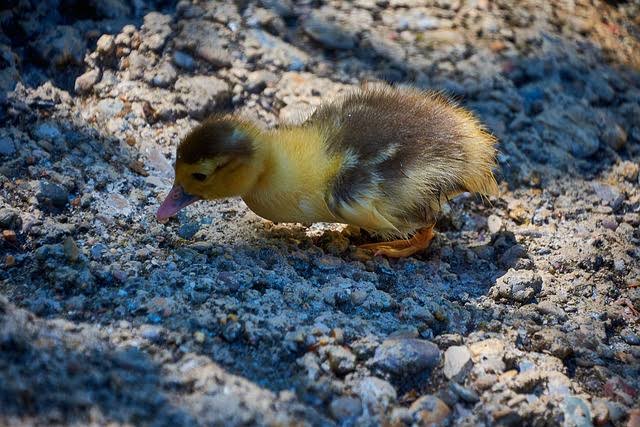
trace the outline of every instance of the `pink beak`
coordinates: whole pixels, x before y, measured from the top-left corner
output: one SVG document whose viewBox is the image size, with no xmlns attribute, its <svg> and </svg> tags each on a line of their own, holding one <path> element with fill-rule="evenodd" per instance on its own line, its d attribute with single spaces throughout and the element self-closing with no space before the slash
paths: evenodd
<svg viewBox="0 0 640 427">
<path fill-rule="evenodd" d="M 184 190 L 180 185 L 174 183 L 174 185 L 159 208 L 156 215 L 158 220 L 161 221 L 165 220 L 176 214 L 181 209 L 201 199 L 200 197 L 194 196 L 187 193 Z"/>
</svg>

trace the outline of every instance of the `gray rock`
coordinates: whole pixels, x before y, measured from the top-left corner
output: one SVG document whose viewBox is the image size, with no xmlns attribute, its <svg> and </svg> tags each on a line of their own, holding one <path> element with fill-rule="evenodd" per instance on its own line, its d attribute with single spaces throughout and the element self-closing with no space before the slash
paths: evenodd
<svg viewBox="0 0 640 427">
<path fill-rule="evenodd" d="M 591 185 L 596 195 L 600 200 L 603 204 L 608 205 L 612 207 L 616 207 L 622 202 L 621 198 L 622 196 L 620 190 L 615 186 L 610 185 L 605 183 L 597 182 L 592 182 Z"/>
<path fill-rule="evenodd" d="M 228 101 L 230 94 L 230 90 L 228 84 L 222 80 L 212 76 L 195 76 L 193 77 L 180 77 L 175 84 L 175 89 L 180 92 L 179 97 L 180 101 L 184 104 L 189 114 L 196 119 L 201 119 L 212 113 L 215 109 Z"/>
<path fill-rule="evenodd" d="M 376 349 L 380 343 L 372 336 L 368 335 L 363 337 L 359 338 L 352 342 L 350 346 L 352 351 L 353 351 L 359 360 L 364 360 L 368 359 L 374 355 Z"/>
<path fill-rule="evenodd" d="M 444 365 L 443 372 L 446 378 L 458 382 L 463 382 L 465 378 L 473 366 L 469 349 L 465 346 L 450 346 L 444 353 Z"/>
<path fill-rule="evenodd" d="M 122 111 L 124 107 L 124 103 L 119 99 L 115 99 L 107 98 L 99 101 L 97 105 L 97 110 L 101 117 L 105 120 L 109 119 L 115 116 Z"/>
<path fill-rule="evenodd" d="M 186 240 L 193 238 L 200 228 L 200 223 L 196 222 L 188 222 L 188 223 L 181 225 L 179 229 L 178 230 L 178 235 L 182 238 Z"/>
<path fill-rule="evenodd" d="M 176 51 L 173 55 L 173 62 L 179 67 L 188 70 L 192 70 L 196 67 L 196 63 L 192 56 L 184 52 L 180 51 Z"/>
<path fill-rule="evenodd" d="M 344 375 L 355 370 L 355 366 L 356 358 L 354 354 L 346 348 L 341 346 L 333 345 L 327 348 L 326 350 L 331 370 L 338 375 Z"/>
<path fill-rule="evenodd" d="M 334 21 L 325 13 L 314 11 L 308 19 L 302 25 L 304 30 L 311 38 L 329 48 L 338 49 L 352 49 L 356 43 L 356 38 L 354 33 L 344 26 L 339 24 Z"/>
<path fill-rule="evenodd" d="M 232 58 L 228 51 L 222 47 L 211 43 L 203 43 L 195 49 L 195 54 L 200 58 L 217 68 L 230 67 L 232 63 Z"/>
<path fill-rule="evenodd" d="M 59 137 L 61 133 L 58 127 L 54 124 L 50 122 L 40 123 L 35 129 L 33 135 L 39 139 L 53 140 Z"/>
<path fill-rule="evenodd" d="M 344 396 L 333 399 L 329 407 L 329 410 L 333 418 L 340 422 L 343 422 L 349 419 L 356 418 L 362 414 L 362 402 L 359 398 L 355 397 Z"/>
<path fill-rule="evenodd" d="M 260 93 L 269 85 L 277 82 L 278 78 L 275 74 L 266 70 L 259 70 L 250 73 L 247 78 L 246 86 L 246 90 L 251 93 Z"/>
<path fill-rule="evenodd" d="M 176 70 L 171 63 L 165 61 L 156 69 L 151 78 L 151 84 L 155 86 L 164 88 L 172 85 L 176 81 L 177 75 Z"/>
<path fill-rule="evenodd" d="M 354 387 L 354 391 L 360 398 L 363 404 L 370 410 L 374 412 L 384 411 L 388 407 L 397 400 L 397 394 L 395 388 L 388 382 L 376 377 L 369 376 L 361 379 Z"/>
<path fill-rule="evenodd" d="M 450 384 L 450 388 L 459 398 L 468 403 L 477 403 L 480 399 L 477 393 L 471 389 L 463 386 L 455 382 Z"/>
<path fill-rule="evenodd" d="M 537 294 L 541 291 L 543 282 L 541 277 L 536 272 L 525 270 L 518 270 L 510 269 L 504 276 L 500 277 L 490 291 L 490 296 L 497 300 L 504 300 L 521 303 L 526 303 L 532 301 Z"/>
<path fill-rule="evenodd" d="M 59 259 L 64 257 L 64 249 L 62 244 L 47 244 L 39 247 L 35 250 L 34 254 L 37 261 L 41 262 L 45 262 L 52 259 Z"/>
<path fill-rule="evenodd" d="M 596 124 L 598 121 L 590 111 L 586 110 L 582 107 L 576 106 L 552 108 L 547 109 L 536 117 L 535 125 L 536 129 L 544 141 L 548 143 L 557 145 L 565 151 L 579 158 L 586 158 L 591 156 L 597 152 L 600 146 L 599 133 Z"/>
<path fill-rule="evenodd" d="M 566 396 L 562 405 L 562 409 L 564 414 L 564 425 L 574 427 L 589 427 L 593 426 L 591 414 L 589 407 L 585 401 L 576 396 Z"/>
<path fill-rule="evenodd" d="M 263 6 L 268 8 L 272 10 L 276 13 L 284 18 L 287 18 L 295 16 L 295 10 L 293 2 L 290 0 L 262 0 L 261 2 Z"/>
<path fill-rule="evenodd" d="M 115 49 L 114 35 L 104 34 L 97 40 L 96 48 L 97 52 L 105 56 L 112 54 Z"/>
<path fill-rule="evenodd" d="M 375 51 L 379 55 L 384 58 L 386 58 L 396 64 L 402 64 L 406 57 L 406 53 L 403 47 L 398 43 L 392 40 L 382 31 L 375 31 L 371 30 L 366 36 L 364 40 L 363 47 L 369 47 Z"/>
<path fill-rule="evenodd" d="M 46 182 L 40 182 L 36 197 L 41 205 L 47 207 L 51 206 L 61 208 L 67 204 L 69 196 L 68 191 L 63 187 L 57 184 Z"/>
<path fill-rule="evenodd" d="M 640 344 L 640 336 L 632 331 L 630 328 L 626 328 L 621 331 L 621 336 L 624 341 L 628 344 L 630 345 L 639 346 Z M 0 222 L 1 220 L 1 215 L 0 217 Z"/>
<path fill-rule="evenodd" d="M 80 254 L 79 249 L 76 242 L 71 236 L 67 236 L 63 244 L 63 248 L 64 250 L 65 256 L 69 262 L 74 263 L 78 261 Z"/>
<path fill-rule="evenodd" d="M 78 77 L 75 82 L 74 88 L 76 92 L 81 93 L 85 93 L 89 92 L 98 81 L 100 77 L 100 71 L 97 69 L 91 69 Z"/>
<path fill-rule="evenodd" d="M 128 59 L 128 63 L 129 79 L 136 80 L 142 78 L 145 72 L 151 68 L 155 60 L 154 57 L 149 54 L 144 54 L 139 51 L 135 50 L 129 54 Z"/>
<path fill-rule="evenodd" d="M 7 93 L 13 91 L 16 87 L 16 86 L 22 79 L 16 65 L 16 60 L 17 56 L 7 47 L 0 44 L 0 61 L 4 61 L 4 66 L 0 68 L 0 101 L 3 101 Z M 2 111 L 0 111 L 0 117 L 2 117 Z"/>
<path fill-rule="evenodd" d="M 20 215 L 19 211 L 11 208 L 2 208 L 0 211 L 0 229 L 8 229 L 16 231 L 20 231 L 22 226 L 22 219 Z"/>
<path fill-rule="evenodd" d="M 557 357 L 562 360 L 573 354 L 573 350 L 569 342 L 564 333 L 557 329 L 553 328 L 545 328 L 534 333 L 531 337 L 531 345 L 533 350 L 540 352 L 547 352 Z"/>
<path fill-rule="evenodd" d="M 148 340 L 153 342 L 157 342 L 161 337 L 162 333 L 162 329 L 160 327 L 152 325 L 142 325 L 140 328 L 140 335 L 144 338 Z"/>
<path fill-rule="evenodd" d="M 376 367 L 391 374 L 401 376 L 420 374 L 436 366 L 440 360 L 440 351 L 436 345 L 429 341 L 418 339 L 391 339 L 385 341 L 376 350 L 372 363 Z"/>
<path fill-rule="evenodd" d="M 228 40 L 219 34 L 218 26 L 211 22 L 203 20 L 196 20 L 188 26 L 183 27 L 174 40 L 175 48 L 190 52 L 197 57 L 207 62 L 216 68 L 227 67 L 231 65 L 233 59 L 228 48 Z"/>
<path fill-rule="evenodd" d="M 499 216 L 492 214 L 487 219 L 487 225 L 490 232 L 490 233 L 494 234 L 499 232 L 502 228 L 503 224 L 502 220 Z"/>
<path fill-rule="evenodd" d="M 0 137 L 0 155 L 7 156 L 13 155 L 16 151 L 16 148 L 14 143 L 12 139 L 8 137 Z"/>
<path fill-rule="evenodd" d="M 154 51 L 160 51 L 165 44 L 168 37 L 171 33 L 171 29 L 170 25 L 171 20 L 171 16 L 162 14 L 157 12 L 151 12 L 144 17 L 144 23 L 141 29 L 143 34 L 141 48 L 143 50 L 148 49 Z"/>
<path fill-rule="evenodd" d="M 607 125 L 601 134 L 601 140 L 613 149 L 617 151 L 623 148 L 627 141 L 627 132 L 619 125 L 615 123 L 611 123 L 610 125 Z"/>
<path fill-rule="evenodd" d="M 309 61 L 309 56 L 301 50 L 264 31 L 256 29 L 249 30 L 248 36 L 253 39 L 253 44 L 260 46 L 260 50 L 263 60 L 283 67 L 293 71 L 298 71 L 303 69 Z"/>
</svg>

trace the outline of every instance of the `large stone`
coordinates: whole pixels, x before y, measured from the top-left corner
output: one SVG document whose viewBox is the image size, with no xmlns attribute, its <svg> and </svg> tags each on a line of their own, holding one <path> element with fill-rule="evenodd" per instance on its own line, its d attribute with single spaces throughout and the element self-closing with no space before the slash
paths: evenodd
<svg viewBox="0 0 640 427">
<path fill-rule="evenodd" d="M 287 68 L 292 71 L 298 71 L 303 69 L 309 61 L 308 54 L 299 49 L 264 31 L 257 29 L 253 29 L 248 32 L 247 37 L 251 44 L 259 47 L 263 60 L 267 62 Z"/>
<path fill-rule="evenodd" d="M 202 119 L 219 107 L 227 102 L 230 96 L 230 92 L 228 84 L 222 80 L 212 76 L 196 76 L 192 77 L 182 77 L 177 80 L 175 84 L 175 89 L 180 92 L 179 99 L 184 105 L 191 116 L 197 119 Z"/>
<path fill-rule="evenodd" d="M 206 61 L 215 67 L 227 67 L 231 65 L 232 57 L 229 53 L 227 47 L 228 41 L 219 35 L 217 27 L 215 23 L 203 20 L 197 20 L 189 25 L 184 25 L 174 40 L 176 48 L 192 52 L 196 56 Z"/>
<path fill-rule="evenodd" d="M 471 358 L 471 354 L 469 350 L 466 346 L 451 346 L 444 352 L 444 366 L 443 371 L 446 378 L 458 382 L 462 382 L 471 369 L 473 365 Z"/>
<path fill-rule="evenodd" d="M 36 197 L 41 205 L 49 207 L 50 206 L 59 208 L 63 207 L 67 204 L 69 195 L 68 191 L 63 187 L 57 184 L 45 182 L 40 182 L 38 192 L 37 190 Z"/>
<path fill-rule="evenodd" d="M 378 368 L 394 375 L 401 376 L 420 374 L 437 366 L 440 360 L 440 351 L 436 345 L 428 341 L 414 338 L 406 339 L 391 339 L 384 341 L 382 345 L 377 348 L 373 360 L 373 365 Z"/>
<path fill-rule="evenodd" d="M 144 17 L 144 23 L 141 29 L 142 31 L 142 39 L 141 50 L 145 50 L 160 51 L 165 44 L 167 39 L 172 30 L 170 26 L 171 16 L 162 14 L 157 12 L 151 12 Z"/>
<path fill-rule="evenodd" d="M 352 49 L 356 43 L 356 38 L 354 33 L 348 29 L 345 25 L 341 25 L 333 19 L 328 14 L 320 12 L 313 12 L 309 18 L 303 24 L 303 29 L 311 38 L 329 48 L 338 49 Z"/>
<path fill-rule="evenodd" d="M 543 282 L 541 277 L 535 272 L 527 270 L 518 270 L 510 269 L 506 274 L 498 279 L 496 283 L 489 292 L 490 296 L 497 300 L 507 300 L 508 302 L 527 303 L 533 300 L 537 294 L 541 291 Z"/>
<path fill-rule="evenodd" d="M 533 350 L 540 352 L 547 352 L 557 357 L 562 360 L 571 355 L 573 351 L 564 333 L 557 329 L 553 328 L 545 328 L 533 334 L 531 338 L 531 345 Z"/>
<path fill-rule="evenodd" d="M 91 69 L 78 77 L 75 82 L 75 91 L 79 93 L 86 93 L 90 91 L 100 78 L 100 71 L 97 69 Z"/>
<path fill-rule="evenodd" d="M 565 151 L 578 158 L 588 158 L 597 152 L 600 147 L 599 132 L 596 124 L 598 120 L 592 112 L 576 105 L 576 106 L 549 108 L 536 117 L 536 129 L 545 142 L 556 145 Z"/>
</svg>

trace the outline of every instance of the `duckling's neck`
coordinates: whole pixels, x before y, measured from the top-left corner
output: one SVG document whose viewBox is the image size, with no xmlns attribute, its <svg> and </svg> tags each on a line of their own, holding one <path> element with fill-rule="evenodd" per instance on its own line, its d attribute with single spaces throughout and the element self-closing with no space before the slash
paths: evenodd
<svg viewBox="0 0 640 427">
<path fill-rule="evenodd" d="M 324 197 L 328 188 L 339 169 L 342 159 L 337 156 L 330 156 L 326 149 L 326 138 L 318 128 L 306 126 L 304 127 L 290 127 L 265 132 L 256 138 L 256 152 L 262 159 L 262 170 L 252 190 L 242 196 L 247 205 L 260 216 L 278 222 L 308 222 L 331 221 L 336 219 L 327 209 Z"/>
</svg>

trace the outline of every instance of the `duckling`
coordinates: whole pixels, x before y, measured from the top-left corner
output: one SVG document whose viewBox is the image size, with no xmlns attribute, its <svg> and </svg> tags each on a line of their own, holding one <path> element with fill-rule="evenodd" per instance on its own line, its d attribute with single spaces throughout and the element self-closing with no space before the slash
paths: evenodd
<svg viewBox="0 0 640 427">
<path fill-rule="evenodd" d="M 410 256 L 428 247 L 434 235 L 433 230 L 442 203 L 463 191 L 489 195 L 497 193 L 497 184 L 492 171 L 495 166 L 496 141 L 472 114 L 436 92 L 377 84 L 363 87 L 319 107 L 304 124 L 264 131 L 251 122 L 231 114 L 212 116 L 190 132 L 177 148 L 174 185 L 157 212 L 157 219 L 165 220 L 192 202 L 238 196 L 258 215 L 275 222 L 330 222 L 354 225 L 387 239 L 399 239 L 362 245 L 363 249 L 372 250 L 377 255 L 398 258 Z"/>
</svg>

